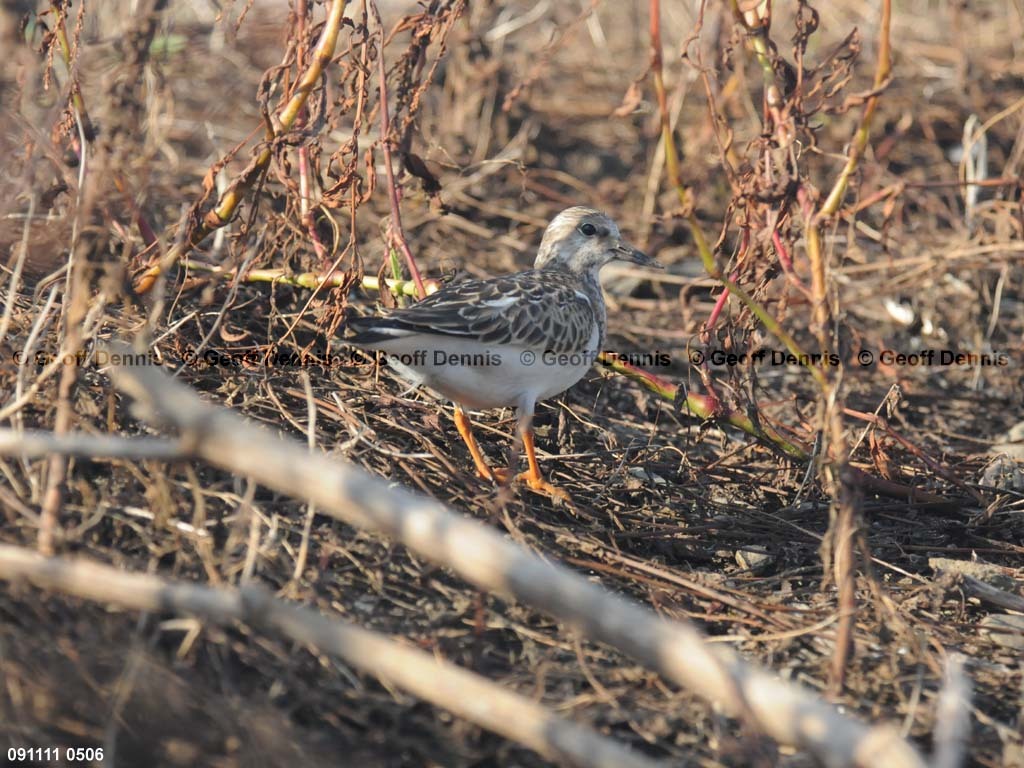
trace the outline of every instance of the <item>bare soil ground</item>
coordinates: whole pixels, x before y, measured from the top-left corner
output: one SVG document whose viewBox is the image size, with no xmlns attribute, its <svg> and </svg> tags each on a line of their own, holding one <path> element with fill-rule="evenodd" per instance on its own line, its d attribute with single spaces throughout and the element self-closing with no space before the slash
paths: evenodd
<svg viewBox="0 0 1024 768">
<path fill-rule="evenodd" d="M 598 369 L 536 415 L 543 470 L 575 500 L 569 508 L 522 489 L 502 490 L 476 478 L 446 403 L 407 388 L 390 370 L 338 340 L 345 312 L 375 312 L 379 294 L 358 287 L 359 276 L 388 273 L 385 227 L 390 212 L 380 144 L 375 47 L 367 58 L 359 4 L 341 35 L 324 102 L 308 108 L 308 130 L 275 142 L 271 168 L 230 225 L 209 237 L 146 296 L 131 295 L 130 279 L 177 235 L 196 199 L 213 189 L 201 215 L 244 167 L 263 131 L 258 95 L 265 72 L 271 108 L 295 79 L 293 40 L 316 41 L 316 27 L 298 35 L 283 4 L 228 7 L 103 1 L 67 17 L 76 77 L 96 132 L 82 171 L 78 126 L 66 111 L 70 81 L 56 49 L 48 90 L 42 86 L 53 14 L 18 28 L 21 8 L 6 8 L 0 129 L 3 280 L 0 373 L 4 427 L 53 430 L 64 396 L 71 431 L 145 433 L 92 357 L 62 391 L 63 367 L 46 369 L 67 338 L 64 315 L 94 324 L 83 344 L 144 334 L 164 365 L 208 398 L 306 442 L 309 428 L 305 375 L 316 403 L 315 441 L 322 450 L 440 500 L 667 616 L 695 619 L 712 640 L 825 694 L 836 638 L 837 592 L 820 550 L 829 526 L 830 495 L 818 472 L 721 423 L 696 420 L 628 379 Z M 973 691 L 970 766 L 1024 766 L 1024 672 L 1019 635 L 992 635 L 984 622 L 1007 609 L 975 598 L 950 560 L 988 564 L 979 577 L 1018 598 L 1024 595 L 1024 491 L 1010 459 L 999 478 L 983 473 L 1024 410 L 1024 226 L 1020 179 L 1024 157 L 1024 10 L 1019 3 L 937 4 L 899 3 L 892 22 L 893 74 L 877 106 L 869 150 L 825 236 L 852 464 L 875 476 L 927 491 L 945 502 L 917 503 L 862 491 L 853 652 L 837 703 L 866 720 L 894 722 L 927 750 L 947 655 L 964 654 Z M 382 5 L 404 231 L 424 276 L 495 275 L 528 267 L 546 222 L 568 204 L 605 208 L 633 241 L 667 266 L 663 274 L 608 269 L 610 350 L 666 353 L 670 363 L 652 372 L 751 413 L 810 446 L 823 424 L 814 382 L 800 366 L 711 364 L 702 380 L 693 353 L 785 349 L 734 299 L 707 337 L 700 336 L 722 290 L 704 271 L 665 169 L 649 66 L 648 5 L 638 2 Z M 806 757 L 765 743 L 647 669 L 526 607 L 483 593 L 388 541 L 317 517 L 305 570 L 293 578 L 307 507 L 207 466 L 153 461 L 71 460 L 60 500 L 57 551 L 180 579 L 230 585 L 249 577 L 294 599 L 429 649 L 655 756 L 690 766 L 806 765 Z M 4 746 L 105 744 L 119 765 L 230 765 L 543 766 L 540 757 L 335 661 L 237 626 L 226 631 L 168 614 L 139 616 L 7 584 L 0 593 L 0 743 Z M 720 259 L 805 349 L 815 351 L 808 261 L 797 213 L 778 228 L 794 265 L 787 277 L 772 246 L 772 214 L 799 209 L 782 178 L 765 179 L 762 77 L 727 6 L 708 6 L 698 39 L 693 4 L 664 3 L 662 25 L 668 105 L 698 221 Z M 820 107 L 798 131 L 803 189 L 823 197 L 841 169 L 878 56 L 878 8 L 862 2 L 820 5 L 804 68 L 824 62 Z M 0 541 L 35 547 L 53 463 L 0 457 Z M 351 274 L 342 287 L 318 292 L 284 283 L 214 277 L 202 265 Z M 974 114 L 983 136 L 988 180 L 972 204 L 962 183 L 964 126 Z M 479 415 L 478 438 L 494 464 L 505 460 L 515 419 L 507 412 Z M 881 357 L 930 349 L 990 356 L 996 364 L 916 365 Z M 226 358 L 266 352 L 336 354 L 330 365 L 292 366 Z M 778 7 L 771 32 L 782 57 L 792 62 L 793 10 Z M 299 204 L 303 162 L 325 204 L 305 217 Z M 77 310 L 66 291 L 69 252 L 80 262 Z M 725 145 L 747 197 L 737 197 L 722 160 Z M 210 167 L 252 137 L 222 170 Z"/>
</svg>

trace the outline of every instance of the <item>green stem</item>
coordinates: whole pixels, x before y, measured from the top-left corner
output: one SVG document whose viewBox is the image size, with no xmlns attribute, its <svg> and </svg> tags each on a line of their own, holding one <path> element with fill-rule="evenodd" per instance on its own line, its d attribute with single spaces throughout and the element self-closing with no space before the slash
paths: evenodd
<svg viewBox="0 0 1024 768">
<path fill-rule="evenodd" d="M 677 404 L 676 399 L 680 393 L 678 386 L 662 378 L 636 367 L 602 354 L 597 360 L 604 366 L 638 383 L 665 401 L 678 405 L 679 411 L 685 411 L 698 418 L 728 424 L 777 449 L 789 457 L 801 461 L 806 461 L 810 455 L 808 449 L 786 439 L 771 427 L 756 423 L 740 410 L 721 412 L 718 399 L 687 392 L 686 398 Z"/>
<path fill-rule="evenodd" d="M 242 278 L 246 283 L 274 283 L 314 290 L 323 286 L 340 287 L 348 281 L 348 274 L 336 271 L 328 275 L 310 272 L 302 273 L 291 273 L 284 269 L 255 269 L 247 271 Z M 188 269 L 227 279 L 234 279 L 238 271 L 185 258 L 182 264 Z M 402 279 L 386 279 L 383 284 L 397 297 L 418 297 L 418 289 L 414 281 Z M 364 276 L 360 284 L 363 289 L 377 292 L 381 291 L 381 281 L 375 276 Z M 428 295 L 438 290 L 441 286 L 440 281 L 430 279 L 422 281 Z"/>
</svg>

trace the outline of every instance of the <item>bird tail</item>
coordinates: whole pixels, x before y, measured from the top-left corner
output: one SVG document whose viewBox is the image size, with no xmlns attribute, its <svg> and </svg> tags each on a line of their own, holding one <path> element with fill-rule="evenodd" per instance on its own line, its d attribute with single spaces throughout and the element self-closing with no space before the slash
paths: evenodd
<svg viewBox="0 0 1024 768">
<path fill-rule="evenodd" d="M 384 317 L 366 316 L 364 317 L 353 317 L 347 320 L 345 341 L 356 346 L 372 348 L 377 345 L 405 337 L 415 333 L 415 329 L 409 327 L 399 319 Z"/>
</svg>

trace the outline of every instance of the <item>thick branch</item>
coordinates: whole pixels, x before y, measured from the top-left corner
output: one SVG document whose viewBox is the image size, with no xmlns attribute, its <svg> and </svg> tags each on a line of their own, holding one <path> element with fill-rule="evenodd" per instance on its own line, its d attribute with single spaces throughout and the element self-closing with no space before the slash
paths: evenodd
<svg viewBox="0 0 1024 768">
<path fill-rule="evenodd" d="M 357 668 L 389 681 L 468 720 L 532 748 L 545 757 L 563 764 L 609 768 L 657 768 L 658 763 L 633 753 L 609 739 L 557 716 L 533 701 L 506 690 L 480 676 L 384 636 L 323 615 L 314 610 L 276 599 L 261 588 L 249 586 L 239 591 L 206 587 L 190 583 L 166 581 L 155 575 L 132 573 L 80 559 L 47 558 L 18 547 L 0 545 L 0 579 L 26 580 L 39 587 L 107 604 L 145 611 L 175 611 L 193 614 L 222 625 L 238 621 L 272 630 L 291 639 L 345 659 Z"/>
<path fill-rule="evenodd" d="M 566 568 L 537 557 L 483 525 L 452 512 L 439 503 L 389 485 L 349 465 L 309 453 L 304 445 L 275 437 L 228 410 L 205 404 L 189 389 L 150 365 L 111 369 L 116 386 L 136 399 L 136 412 L 147 419 L 177 428 L 198 457 L 232 472 L 251 477 L 272 488 L 313 502 L 321 513 L 388 536 L 416 552 L 451 569 L 479 588 L 514 597 L 577 628 L 588 638 L 612 645 L 733 714 L 745 713 L 765 733 L 779 741 L 807 749 L 829 766 L 922 767 L 926 763 L 890 726 L 871 727 L 843 715 L 805 689 L 750 666 L 728 650 L 706 646 L 701 635 L 690 623 L 666 621 L 639 605 L 610 594 Z"/>
</svg>

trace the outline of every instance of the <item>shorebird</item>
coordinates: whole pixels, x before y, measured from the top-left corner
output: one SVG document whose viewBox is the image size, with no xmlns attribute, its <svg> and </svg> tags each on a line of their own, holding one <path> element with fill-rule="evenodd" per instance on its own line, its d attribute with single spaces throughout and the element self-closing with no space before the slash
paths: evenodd
<svg viewBox="0 0 1024 768">
<path fill-rule="evenodd" d="M 569 495 L 543 478 L 535 454 L 533 422 L 536 403 L 565 391 L 583 377 L 603 348 L 606 334 L 606 307 L 597 274 L 604 265 L 617 259 L 645 266 L 660 267 L 653 259 L 624 242 L 615 221 L 598 210 L 582 206 L 565 209 L 546 228 L 533 268 L 505 276 L 453 283 L 412 305 L 384 316 L 351 318 L 347 325 L 352 334 L 346 341 L 358 347 L 384 351 L 403 377 L 432 389 L 454 402 L 454 421 L 469 450 L 480 478 L 502 483 L 513 475 L 519 448 L 512 451 L 513 462 L 508 472 L 489 467 L 474 437 L 467 409 L 517 408 L 517 430 L 528 460 L 528 470 L 515 477 L 532 489 L 564 502 Z"/>
</svg>

